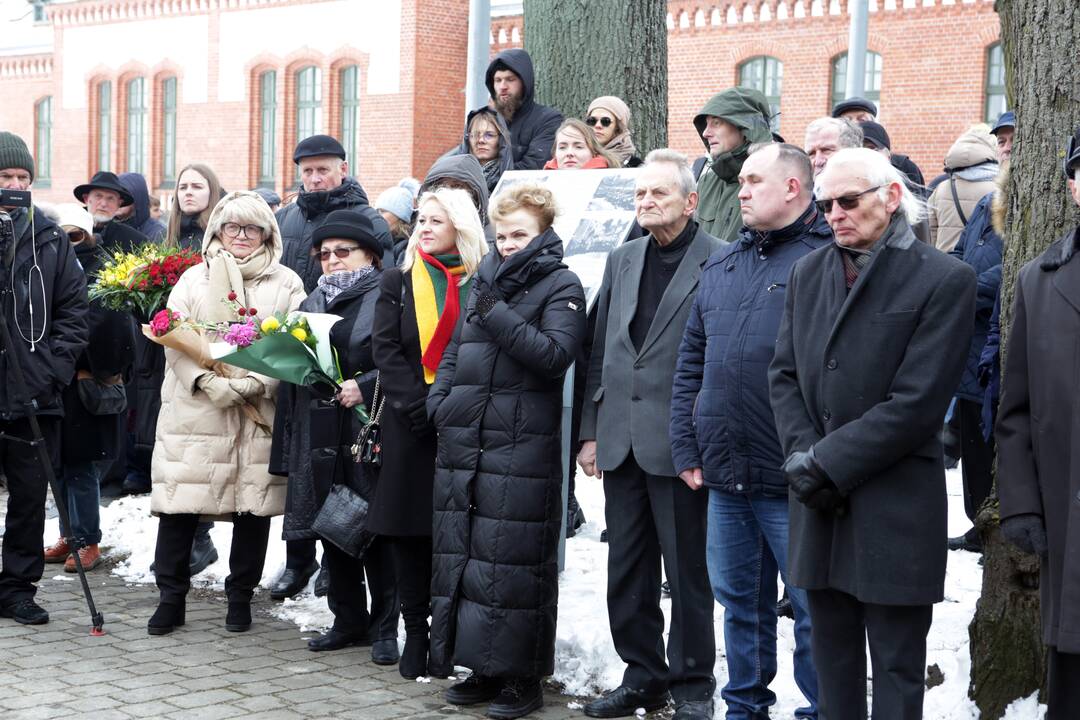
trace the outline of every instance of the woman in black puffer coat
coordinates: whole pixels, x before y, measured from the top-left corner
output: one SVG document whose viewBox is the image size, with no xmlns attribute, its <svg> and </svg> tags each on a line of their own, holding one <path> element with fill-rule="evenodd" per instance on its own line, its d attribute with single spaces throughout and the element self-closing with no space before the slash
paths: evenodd
<svg viewBox="0 0 1080 720">
<path fill-rule="evenodd" d="M 433 667 L 462 665 L 474 670 L 471 678 L 448 689 L 445 699 L 459 705 L 492 700 L 489 717 L 517 718 L 542 706 L 541 678 L 553 672 L 557 601 L 557 550 L 561 520 L 562 446 L 560 438 L 564 374 L 572 363 L 585 335 L 585 298 L 580 281 L 563 263 L 563 242 L 550 227 L 555 211 L 551 193 L 537 185 L 519 184 L 497 199 L 494 209 L 498 253 L 489 253 L 482 261 L 460 326 L 445 353 L 429 396 L 428 409 L 438 432 L 434 502 L 431 658 Z"/>
<path fill-rule="evenodd" d="M 285 541 L 319 539 L 312 526 L 334 484 L 345 484 L 370 503 L 374 496 L 375 476 L 353 460 L 350 449 L 362 425 L 353 408 L 362 403 L 370 414 L 378 375 L 372 353 L 372 330 L 375 304 L 379 293 L 382 249 L 368 216 L 351 210 L 332 211 L 313 235 L 313 253 L 324 271 L 313 291 L 300 305 L 300 311 L 337 315 L 343 318 L 331 327 L 330 338 L 338 365 L 340 393 L 318 383 L 309 387 L 283 383 L 279 389 L 269 473 L 288 477 L 283 534 Z M 328 604 L 335 617 L 332 629 L 307 643 L 311 651 L 329 651 L 353 645 L 372 644 L 372 661 L 384 665 L 398 662 L 397 632 L 399 613 L 392 563 L 387 545 L 378 538 L 358 560 L 330 543 L 323 541 L 324 562 L 329 572 Z M 371 596 L 370 613 L 367 604 L 368 590 Z"/>
</svg>

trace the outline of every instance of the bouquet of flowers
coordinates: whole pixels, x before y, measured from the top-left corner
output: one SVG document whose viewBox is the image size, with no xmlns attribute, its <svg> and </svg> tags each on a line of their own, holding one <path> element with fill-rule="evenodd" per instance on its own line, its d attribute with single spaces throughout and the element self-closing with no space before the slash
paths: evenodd
<svg viewBox="0 0 1080 720">
<path fill-rule="evenodd" d="M 118 250 L 111 253 L 88 289 L 89 299 L 98 301 L 111 310 L 133 311 L 145 318 L 151 317 L 156 311 L 164 306 L 169 294 L 187 269 L 202 262 L 202 256 L 197 252 L 148 243 L 133 251 L 127 252 Z"/>
</svg>

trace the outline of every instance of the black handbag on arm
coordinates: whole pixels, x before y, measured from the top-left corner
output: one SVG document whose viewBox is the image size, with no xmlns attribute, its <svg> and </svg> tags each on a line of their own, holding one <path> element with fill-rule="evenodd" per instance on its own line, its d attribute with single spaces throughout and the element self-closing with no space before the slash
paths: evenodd
<svg viewBox="0 0 1080 720">
<path fill-rule="evenodd" d="M 385 397 L 380 394 L 379 378 L 377 377 L 372 399 L 371 412 L 369 421 L 362 427 L 352 448 L 352 454 L 355 462 L 360 463 L 373 470 L 381 466 L 382 457 L 380 421 L 382 412 L 385 405 Z"/>
</svg>

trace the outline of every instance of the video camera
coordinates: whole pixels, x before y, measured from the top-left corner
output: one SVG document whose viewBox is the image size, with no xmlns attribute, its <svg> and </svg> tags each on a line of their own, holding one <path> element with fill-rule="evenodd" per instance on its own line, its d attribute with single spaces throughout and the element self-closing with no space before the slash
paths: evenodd
<svg viewBox="0 0 1080 720">
<path fill-rule="evenodd" d="M 0 189 L 0 207 L 18 207 L 31 208 L 31 192 L 27 191 L 4 189 Z"/>
</svg>

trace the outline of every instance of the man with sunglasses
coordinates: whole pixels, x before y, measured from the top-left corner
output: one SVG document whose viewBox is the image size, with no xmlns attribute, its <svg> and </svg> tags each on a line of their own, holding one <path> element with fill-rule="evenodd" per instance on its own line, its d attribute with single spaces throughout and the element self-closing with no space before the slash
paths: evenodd
<svg viewBox="0 0 1080 720">
<path fill-rule="evenodd" d="M 962 371 L 972 330 L 976 281 L 972 268 L 916 240 L 911 227 L 926 210 L 887 158 L 872 150 L 860 148 L 837 151 L 816 181 L 817 206 L 832 229 L 834 242 L 807 255 L 795 265 L 787 287 L 784 313 L 769 374 L 771 402 L 785 456 L 783 472 L 790 487 L 788 565 L 790 584 L 806 591 L 813 628 L 812 654 L 819 680 L 819 714 L 832 720 L 866 718 L 866 645 L 869 638 L 873 683 L 874 719 L 916 720 L 922 717 L 926 644 L 933 604 L 943 599 L 947 548 L 947 504 L 940 424 Z"/>
</svg>

